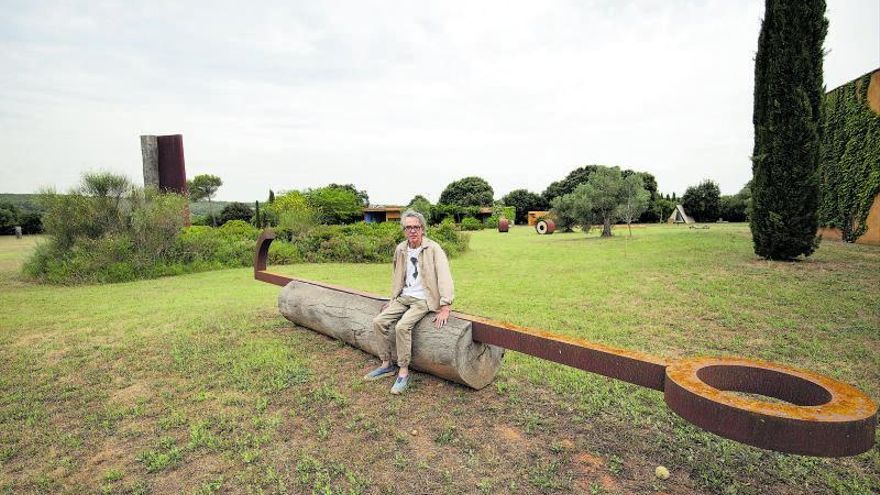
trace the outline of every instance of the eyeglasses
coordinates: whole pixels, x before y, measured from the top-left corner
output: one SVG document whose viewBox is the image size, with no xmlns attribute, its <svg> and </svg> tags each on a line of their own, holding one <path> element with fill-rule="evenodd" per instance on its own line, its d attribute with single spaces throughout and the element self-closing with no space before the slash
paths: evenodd
<svg viewBox="0 0 880 495">
<path fill-rule="evenodd" d="M 417 231 L 421 230 L 422 227 L 420 226 L 405 226 L 404 229 L 405 231 L 412 232 L 417 232 Z"/>
</svg>

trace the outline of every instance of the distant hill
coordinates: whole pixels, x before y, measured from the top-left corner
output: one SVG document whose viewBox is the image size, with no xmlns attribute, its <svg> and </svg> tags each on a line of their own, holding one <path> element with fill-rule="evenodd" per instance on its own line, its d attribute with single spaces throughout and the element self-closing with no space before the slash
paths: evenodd
<svg viewBox="0 0 880 495">
<path fill-rule="evenodd" d="M 22 213 L 29 213 L 40 212 L 41 210 L 37 202 L 38 194 L 22 194 L 0 193 L 0 202 L 8 202 L 14 204 Z"/>
<path fill-rule="evenodd" d="M 24 194 L 0 193 L 0 201 L 6 201 L 12 203 L 24 213 L 41 212 L 37 199 L 39 194 Z M 212 211 L 219 214 L 222 210 L 231 201 L 212 201 L 210 204 L 204 201 L 202 202 L 190 202 L 190 211 L 192 215 L 206 215 Z"/>
<path fill-rule="evenodd" d="M 227 204 L 232 203 L 227 201 L 211 201 L 210 204 L 204 200 L 199 202 L 191 202 L 189 206 L 191 215 L 207 215 L 210 211 L 219 214 Z"/>
</svg>

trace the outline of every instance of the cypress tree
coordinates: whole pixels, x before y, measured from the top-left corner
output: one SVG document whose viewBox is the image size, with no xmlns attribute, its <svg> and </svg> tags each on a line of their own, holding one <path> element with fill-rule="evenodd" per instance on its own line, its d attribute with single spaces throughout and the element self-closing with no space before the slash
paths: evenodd
<svg viewBox="0 0 880 495">
<path fill-rule="evenodd" d="M 768 259 L 787 260 L 812 254 L 817 247 L 818 167 L 820 156 L 820 125 L 823 94 L 823 43 L 827 29 L 824 0 L 766 0 L 755 63 L 755 79 L 753 120 L 755 139 L 753 155 L 753 213 L 751 217 L 751 227 L 755 254 Z"/>
</svg>

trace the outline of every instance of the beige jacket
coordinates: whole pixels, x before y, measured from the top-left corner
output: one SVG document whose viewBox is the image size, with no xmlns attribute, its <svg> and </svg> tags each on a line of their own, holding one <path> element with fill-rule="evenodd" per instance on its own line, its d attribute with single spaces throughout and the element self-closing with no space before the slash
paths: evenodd
<svg viewBox="0 0 880 495">
<path fill-rule="evenodd" d="M 422 249 L 418 256 L 418 272 L 423 275 L 423 283 L 427 299 L 428 308 L 432 311 L 438 311 L 441 306 L 452 304 L 454 297 L 454 286 L 447 256 L 439 244 L 425 237 L 422 241 Z M 405 284 L 407 262 L 407 241 L 405 240 L 397 246 L 394 253 L 392 283 L 392 300 L 401 294 Z"/>
</svg>

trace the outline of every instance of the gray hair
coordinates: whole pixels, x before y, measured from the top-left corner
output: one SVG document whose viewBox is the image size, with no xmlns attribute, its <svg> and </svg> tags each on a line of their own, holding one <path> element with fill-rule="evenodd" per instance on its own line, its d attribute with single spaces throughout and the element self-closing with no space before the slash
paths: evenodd
<svg viewBox="0 0 880 495">
<path fill-rule="evenodd" d="M 424 216 L 420 213 L 414 210 L 410 209 L 404 212 L 401 216 L 400 222 L 402 228 L 405 227 L 405 220 L 409 217 L 413 217 L 418 219 L 421 225 L 423 230 L 426 229 L 426 221 Z"/>
</svg>

